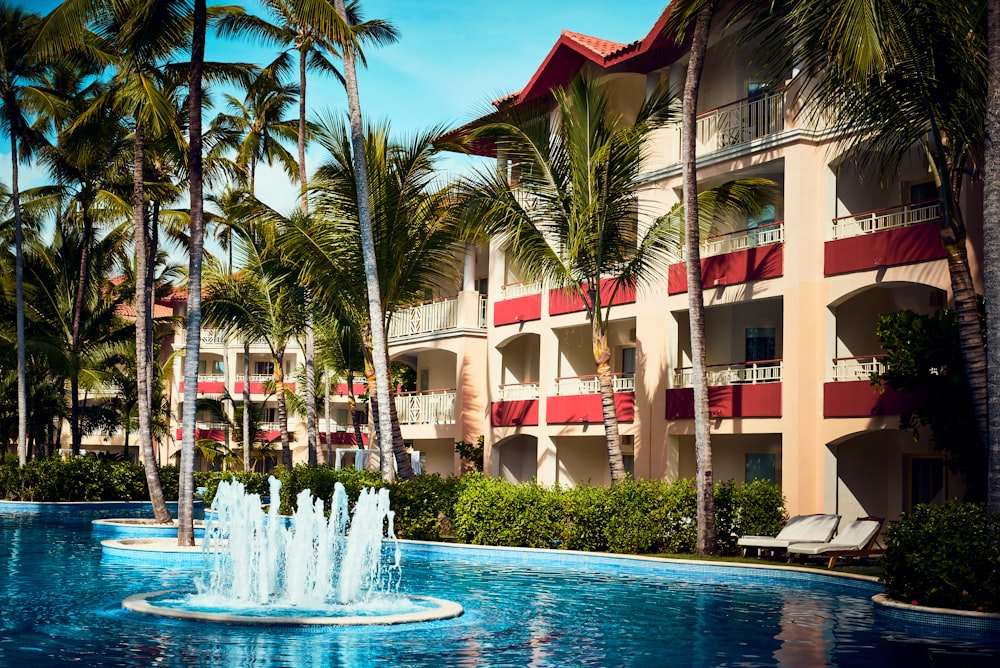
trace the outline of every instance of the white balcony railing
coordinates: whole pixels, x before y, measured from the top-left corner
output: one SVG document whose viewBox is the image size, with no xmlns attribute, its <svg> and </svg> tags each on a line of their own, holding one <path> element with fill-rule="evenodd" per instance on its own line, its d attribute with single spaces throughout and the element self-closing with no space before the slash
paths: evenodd
<svg viewBox="0 0 1000 668">
<path fill-rule="evenodd" d="M 873 374 L 882 374 L 886 368 L 883 363 L 884 355 L 871 355 L 870 356 L 839 358 L 833 358 L 832 374 L 833 380 L 837 382 L 863 380 L 870 380 Z"/>
<path fill-rule="evenodd" d="M 224 330 L 218 329 L 201 329 L 200 334 L 200 340 L 201 344 L 212 345 L 220 345 L 224 343 L 226 339 Z"/>
<path fill-rule="evenodd" d="M 478 327 L 481 329 L 487 329 L 488 305 L 488 297 L 485 295 L 480 295 L 479 299 L 478 318 Z"/>
<path fill-rule="evenodd" d="M 500 292 L 499 300 L 505 300 L 542 293 L 542 281 L 531 281 L 529 282 L 522 282 L 507 284 L 502 286 Z"/>
<path fill-rule="evenodd" d="M 587 376 L 556 378 L 554 391 L 557 396 L 565 396 L 600 393 L 600 381 L 598 375 L 589 375 Z M 614 373 L 612 377 L 613 392 L 633 392 L 635 387 L 634 373 Z"/>
<path fill-rule="evenodd" d="M 782 360 L 762 360 L 752 362 L 711 365 L 707 366 L 707 380 L 709 386 L 716 386 L 781 382 L 782 378 Z M 675 370 L 674 381 L 674 388 L 684 388 L 693 386 L 693 369 L 689 367 L 683 367 Z"/>
<path fill-rule="evenodd" d="M 257 425 L 259 431 L 265 432 L 272 431 L 279 431 L 280 427 L 279 423 L 275 422 L 262 422 Z"/>
<path fill-rule="evenodd" d="M 196 430 L 224 430 L 227 428 L 227 424 L 225 422 L 205 421 L 196 421 Z"/>
<path fill-rule="evenodd" d="M 457 328 L 458 322 L 458 298 L 456 297 L 416 305 L 399 309 L 392 314 L 389 329 L 388 338 L 395 339 Z"/>
<path fill-rule="evenodd" d="M 453 388 L 444 390 L 432 390 L 416 392 L 405 392 L 396 394 L 395 399 L 398 418 L 401 424 L 453 424 L 455 420 L 455 408 L 456 392 Z"/>
<path fill-rule="evenodd" d="M 752 248 L 784 243 L 784 222 L 777 222 L 758 227 L 745 229 L 710 237 L 702 243 L 700 254 L 702 258 L 720 255 Z M 679 254 L 679 259 L 683 260 L 685 255 L 683 245 Z"/>
<path fill-rule="evenodd" d="M 891 229 L 915 225 L 940 219 L 940 204 L 935 200 L 892 207 L 836 218 L 832 220 L 831 240 L 838 240 Z"/>
<path fill-rule="evenodd" d="M 320 433 L 326 433 L 330 432 L 335 433 L 345 432 L 352 433 L 354 432 L 354 428 L 353 424 L 340 424 L 331 419 L 328 427 L 325 418 L 321 418 L 317 420 L 317 431 Z M 368 433 L 368 426 L 366 423 L 362 422 L 359 426 L 361 433 Z"/>
<path fill-rule="evenodd" d="M 785 110 L 785 91 L 781 90 L 763 95 L 744 99 L 704 113 L 697 117 L 698 155 L 709 153 L 733 146 L 741 145 L 779 133 L 784 130 Z"/>
<path fill-rule="evenodd" d="M 225 381 L 225 376 L 222 374 L 207 374 L 201 375 L 201 373 L 198 377 L 198 383 L 217 383 Z"/>
<path fill-rule="evenodd" d="M 536 381 L 531 383 L 511 384 L 504 384 L 499 387 L 498 397 L 500 401 L 534 400 L 539 398 L 539 385 Z"/>
</svg>

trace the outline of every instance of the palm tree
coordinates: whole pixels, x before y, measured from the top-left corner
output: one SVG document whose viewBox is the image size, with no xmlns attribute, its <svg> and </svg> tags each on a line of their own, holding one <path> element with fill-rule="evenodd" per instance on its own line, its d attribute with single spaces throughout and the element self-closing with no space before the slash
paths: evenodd
<svg viewBox="0 0 1000 668">
<path fill-rule="evenodd" d="M 984 236 L 984 279 L 987 308 L 987 328 L 989 419 L 989 465 L 987 477 L 987 497 L 989 509 L 1000 513 L 1000 338 L 1000 309 L 995 306 L 1000 303 L 1000 196 L 1000 64 L 1000 0 L 987 0 L 987 59 L 989 67 L 985 131 L 983 232 Z"/>
<path fill-rule="evenodd" d="M 761 15 L 746 33 L 747 39 L 760 40 L 778 68 L 790 70 L 793 63 L 812 83 L 803 90 L 803 107 L 820 119 L 831 117 L 850 131 L 842 140 L 861 166 L 891 175 L 915 147 L 924 154 L 936 184 L 942 212 L 939 231 L 947 261 L 962 350 L 982 443 L 988 443 L 988 422 L 985 344 L 966 249 L 966 231 L 959 200 L 967 174 L 976 173 L 984 142 L 988 64 L 984 33 L 985 1 L 946 2 L 938 0 L 878 0 L 868 3 L 831 3 L 818 0 L 775 2 L 773 14 Z"/>
<path fill-rule="evenodd" d="M 305 146 L 307 135 L 306 102 L 307 82 L 307 67 L 335 76 L 347 84 L 328 57 L 342 50 L 346 53 L 346 43 L 356 48 L 359 43 L 386 44 L 394 42 L 398 35 L 390 23 L 380 20 L 362 22 L 357 2 L 353 2 L 338 16 L 326 0 L 265 0 L 263 4 L 276 22 L 271 23 L 237 9 L 222 14 L 215 24 L 221 35 L 251 34 L 265 42 L 285 49 L 265 70 L 266 75 L 276 79 L 291 68 L 290 58 L 292 50 L 298 52 L 299 104 L 298 129 L 298 172 L 301 191 L 301 211 L 304 216 L 309 215 L 309 202 L 305 194 L 307 178 Z M 306 360 L 307 423 L 309 462 L 314 465 L 317 440 L 315 406 L 315 339 L 311 323 L 306 332 L 305 350 Z M 364 63 L 364 54 L 358 48 L 356 56 Z M 355 55 L 351 53 L 352 68 Z"/>
<path fill-rule="evenodd" d="M 26 343 L 24 327 L 23 242 L 18 168 L 24 146 L 19 143 L 26 133 L 28 125 L 23 114 L 23 87 L 42 74 L 43 66 L 33 45 L 39 25 L 39 16 L 11 6 L 5 1 L 0 3 L 0 110 L 0 127 L 10 138 L 12 175 L 11 193 L 15 222 L 16 335 L 17 363 L 18 453 L 20 466 L 27 462 L 27 366 L 25 349 Z"/>
<path fill-rule="evenodd" d="M 666 260 L 663 227 L 655 225 L 640 239 L 637 230 L 637 186 L 650 133 L 673 116 L 674 98 L 662 89 L 653 94 L 633 118 L 622 119 L 611 107 L 608 92 L 597 82 L 582 75 L 554 94 L 559 117 L 558 127 L 552 129 L 538 109 L 523 115 L 513 111 L 509 117 L 474 130 L 469 140 L 490 138 L 512 162 L 520 175 L 518 184 L 511 184 L 504 169 L 482 171 L 462 187 L 463 214 L 473 235 L 498 238 L 506 255 L 528 276 L 539 277 L 582 298 L 591 323 L 593 351 L 602 400 L 602 412 L 612 482 L 621 482 L 626 475 L 621 452 L 607 336 L 611 305 L 618 291 L 635 286 Z"/>
<path fill-rule="evenodd" d="M 365 163 L 370 166 L 370 195 L 368 206 L 372 221 L 380 310 L 386 314 L 418 297 L 425 288 L 453 286 L 458 276 L 456 251 L 459 240 L 457 224 L 448 214 L 449 189 L 434 188 L 434 139 L 442 131 L 438 128 L 419 134 L 404 143 L 392 140 L 389 126 L 384 124 L 368 128 L 365 144 Z M 317 139 L 330 155 L 327 162 L 318 167 L 311 189 L 315 212 L 306 226 L 289 226 L 282 242 L 286 254 L 297 259 L 302 276 L 325 311 L 343 316 L 364 341 L 365 364 L 373 370 L 380 361 L 388 366 L 387 350 L 373 344 L 370 304 L 372 283 L 363 278 L 365 266 L 359 212 L 356 162 L 349 129 L 341 122 L 328 119 L 318 124 Z M 394 458 L 401 477 L 410 478 L 412 469 L 402 439 L 391 393 L 386 394 L 370 384 L 369 391 L 373 410 L 389 415 L 389 431 L 379 425 L 376 430 L 384 460 L 391 466 Z M 383 332 L 388 323 L 388 317 L 382 324 Z"/>
<path fill-rule="evenodd" d="M 247 343 L 264 342 L 271 352 L 278 407 L 278 418 L 281 434 L 283 464 L 290 469 L 292 465 L 290 441 L 287 425 L 287 408 L 284 387 L 284 360 L 288 344 L 301 333 L 305 325 L 305 308 L 303 290 L 292 279 L 274 245 L 275 230 L 260 226 L 246 229 L 247 240 L 238 247 L 242 269 L 238 274 L 228 274 L 216 266 L 211 268 L 205 290 L 204 311 L 206 322 L 225 331 L 228 335 L 239 336 Z"/>
</svg>

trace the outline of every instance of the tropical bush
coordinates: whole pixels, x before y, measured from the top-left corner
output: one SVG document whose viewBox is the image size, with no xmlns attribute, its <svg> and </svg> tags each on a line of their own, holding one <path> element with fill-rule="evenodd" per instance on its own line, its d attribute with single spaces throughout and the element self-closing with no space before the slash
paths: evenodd
<svg viewBox="0 0 1000 668">
<path fill-rule="evenodd" d="M 730 481 L 720 482 L 715 489 L 716 526 L 720 553 L 731 554 L 738 552 L 737 540 L 741 535 L 775 535 L 782 529 L 788 518 L 784 510 L 784 500 L 779 487 L 765 480 L 757 480 L 750 483 L 740 485 Z"/>
<path fill-rule="evenodd" d="M 904 514 L 899 522 L 889 527 L 886 536 L 886 549 L 880 563 L 883 571 L 881 577 L 887 596 L 898 601 L 928 606 L 996 612 L 1000 610 L 1000 514 L 990 512 L 981 504 L 951 502 L 941 505 L 921 505 Z"/>
<path fill-rule="evenodd" d="M 119 501 L 148 499 L 143 466 L 131 463 L 93 457 L 82 457 L 66 459 L 53 457 L 30 460 L 23 468 L 18 467 L 16 462 L 0 464 L 0 497 L 11 500 L 32 501 Z"/>
</svg>

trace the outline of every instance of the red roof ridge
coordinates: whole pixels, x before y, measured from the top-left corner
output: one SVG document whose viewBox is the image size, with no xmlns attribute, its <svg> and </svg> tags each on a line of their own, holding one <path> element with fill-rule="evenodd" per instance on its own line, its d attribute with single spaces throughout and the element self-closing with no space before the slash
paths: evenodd
<svg viewBox="0 0 1000 668">
<path fill-rule="evenodd" d="M 562 30 L 561 34 L 576 43 L 604 59 L 626 47 L 627 45 L 621 43 L 567 30 Z"/>
</svg>

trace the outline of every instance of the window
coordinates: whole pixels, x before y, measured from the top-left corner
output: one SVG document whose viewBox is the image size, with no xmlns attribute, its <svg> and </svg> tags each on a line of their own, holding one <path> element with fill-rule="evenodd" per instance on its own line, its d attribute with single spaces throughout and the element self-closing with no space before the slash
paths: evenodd
<svg viewBox="0 0 1000 668">
<path fill-rule="evenodd" d="M 274 365 L 273 361 L 258 361 L 254 363 L 254 375 L 273 375 L 274 369 Z"/>
<path fill-rule="evenodd" d="M 910 492 L 909 496 L 910 508 L 919 504 L 939 504 L 945 502 L 947 495 L 947 478 L 945 468 L 945 460 L 941 457 L 912 457 L 910 461 Z"/>
<path fill-rule="evenodd" d="M 635 371 L 636 355 L 636 347 L 626 347 L 621 349 L 621 361 L 620 370 L 623 375 L 634 375 Z"/>
<path fill-rule="evenodd" d="M 222 360 L 199 360 L 199 375 L 224 375 L 224 364 Z"/>
<path fill-rule="evenodd" d="M 337 409 L 336 414 L 336 423 L 339 425 L 350 425 L 352 424 L 348 416 L 348 409 Z"/>
<path fill-rule="evenodd" d="M 623 454 L 623 462 L 625 470 L 627 474 L 634 479 L 635 475 L 634 468 L 634 454 Z"/>
<path fill-rule="evenodd" d="M 751 362 L 765 360 L 774 360 L 776 357 L 776 329 L 772 327 L 746 327 L 745 350 L 745 362 Z"/>
<path fill-rule="evenodd" d="M 429 369 L 424 368 L 419 370 L 419 382 L 418 391 L 425 391 L 429 390 Z"/>
<path fill-rule="evenodd" d="M 776 455 L 771 453 L 748 453 L 745 457 L 745 482 L 749 483 L 759 480 L 767 480 L 773 484 L 776 483 Z"/>
<path fill-rule="evenodd" d="M 938 196 L 937 188 L 933 180 L 910 185 L 910 197 L 909 202 L 914 203 L 925 202 L 929 200 L 936 200 Z"/>
<path fill-rule="evenodd" d="M 277 416 L 277 408 L 264 408 L 261 412 L 261 422 L 266 423 L 276 423 L 278 419 Z"/>
</svg>

